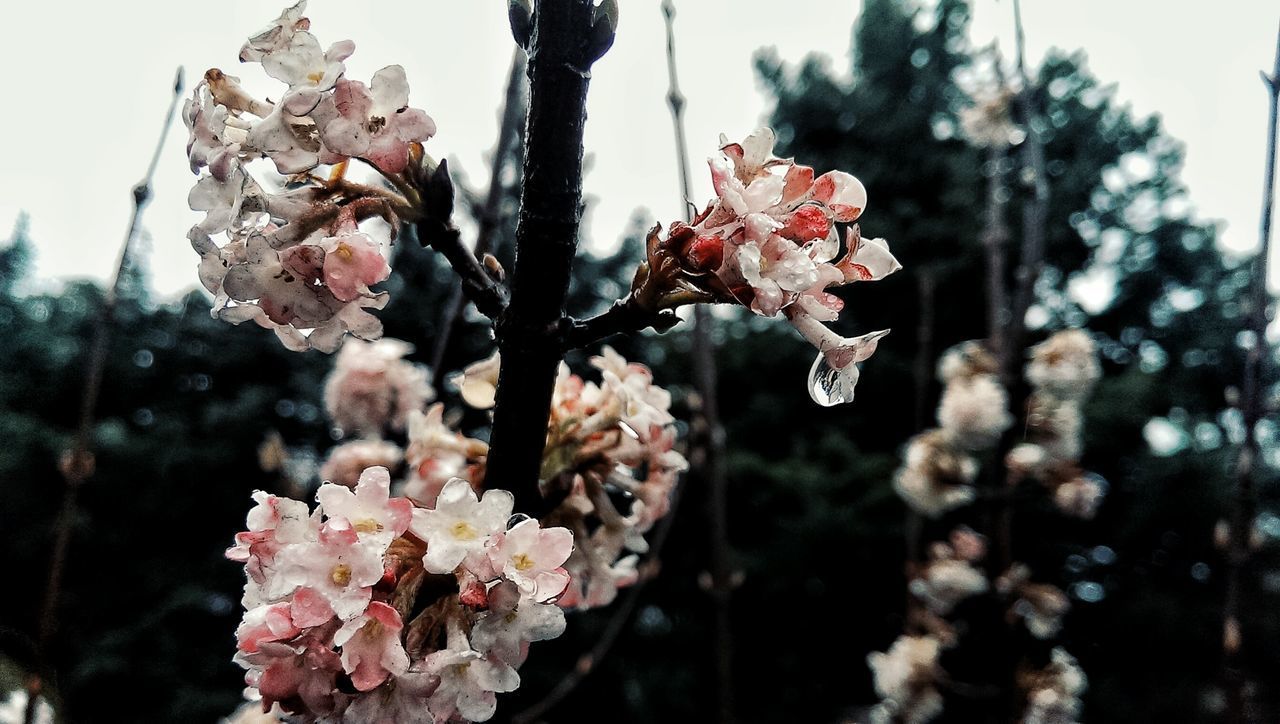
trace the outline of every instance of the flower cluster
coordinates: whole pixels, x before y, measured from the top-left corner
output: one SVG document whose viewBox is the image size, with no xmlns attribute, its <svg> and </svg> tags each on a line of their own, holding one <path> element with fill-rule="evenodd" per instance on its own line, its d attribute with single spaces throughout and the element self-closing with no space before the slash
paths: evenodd
<svg viewBox="0 0 1280 724">
<path fill-rule="evenodd" d="M 669 510 L 670 498 L 681 472 L 688 468 L 684 457 L 674 449 L 676 438 L 670 393 L 653 383 L 652 373 L 643 365 L 631 363 L 607 346 L 589 362 L 600 372 L 601 382 L 586 381 L 561 364 L 554 392 L 541 477 L 546 490 L 555 491 L 564 499 L 548 519 L 573 530 L 578 544 L 567 565 L 573 580 L 560 605 L 585 609 L 609 604 L 619 588 L 638 579 L 637 560 L 648 548 L 644 536 Z M 492 406 L 498 360 L 496 356 L 471 365 L 453 380 L 466 402 L 482 409 Z M 463 464 L 468 441 L 435 424 L 430 435 L 433 460 L 444 459 L 448 468 Z"/>
<path fill-rule="evenodd" d="M 858 364 L 871 356 L 887 329 L 851 338 L 842 337 L 823 324 L 835 321 L 845 302 L 827 289 L 855 282 L 879 280 L 901 268 L 883 239 L 862 239 L 857 226 L 847 226 L 842 245 L 840 229 L 858 219 L 867 203 L 866 189 L 854 176 L 835 170 L 815 177 L 813 168 L 773 156 L 774 133 L 765 127 L 737 144 L 722 137 L 720 154 L 709 161 L 716 198 L 689 224 L 673 222 L 663 238 L 660 225 L 649 234 L 647 260 L 632 291 L 642 294 L 656 287 L 655 307 L 662 308 L 691 300 L 737 303 L 764 317 L 784 316 L 802 336 L 820 351 L 810 371 L 810 394 L 818 404 L 833 405 L 852 400 L 859 373 Z"/>
<path fill-rule="evenodd" d="M 938 715 L 943 710 L 943 700 L 937 686 L 943 675 L 938 661 L 942 643 L 934 636 L 904 636 L 898 638 L 887 652 L 874 652 L 868 655 L 867 661 L 872 673 L 875 690 L 883 699 L 872 711 L 872 721 L 881 724 L 900 722 L 904 724 L 924 724 Z"/>
<path fill-rule="evenodd" d="M 1027 411 L 1028 441 L 1011 450 L 1006 461 L 1012 479 L 1036 479 L 1049 490 L 1056 505 L 1065 514 L 1084 519 L 1093 518 L 1106 492 L 1106 482 L 1097 475 L 1083 471 L 1079 465 L 1082 443 L 1082 406 L 1101 374 L 1095 346 L 1088 334 L 1080 330 L 1066 330 L 1055 334 L 1031 349 L 1031 359 L 1024 374 L 1032 388 Z"/>
<path fill-rule="evenodd" d="M 947 351 L 939 361 L 938 374 L 945 386 L 937 412 L 940 427 L 920 433 L 909 442 L 903 465 L 895 476 L 894 486 L 901 497 L 918 513 L 934 518 L 975 501 L 976 492 L 972 485 L 979 467 L 974 454 L 991 450 L 1014 421 L 1008 409 L 1007 393 L 996 376 L 997 366 L 995 359 L 979 342 L 966 342 Z"/>
<path fill-rule="evenodd" d="M 936 542 L 930 548 L 930 559 L 909 584 L 909 590 L 933 615 L 944 616 L 950 614 L 957 604 L 970 597 L 986 593 L 990 587 L 985 574 L 973 564 L 986 555 L 986 541 L 980 536 L 965 527 L 952 532 L 950 543 Z"/>
<path fill-rule="evenodd" d="M 1027 693 L 1029 703 L 1020 724 L 1060 724 L 1078 721 L 1083 707 L 1081 697 L 1087 688 L 1087 677 L 1074 658 L 1060 646 L 1052 650 L 1049 664 L 1042 669 L 1019 672 L 1020 686 Z"/>
<path fill-rule="evenodd" d="M 1082 403 L 1101 375 L 1093 342 L 1084 331 L 1070 330 L 1055 334 L 1031 349 L 1025 375 L 1032 391 L 1027 399 L 1024 440 L 1012 447 L 999 445 L 1014 422 L 995 358 L 978 342 L 966 342 L 945 352 L 937 371 L 944 387 L 937 413 L 939 426 L 913 437 L 893 482 L 898 493 L 916 512 L 935 520 L 977 501 L 976 481 L 984 461 L 994 459 L 1004 467 L 992 472 L 994 505 L 1012 505 L 1012 495 L 1024 482 L 1037 481 L 1063 515 L 1090 518 L 1102 496 L 1103 482 L 1080 469 Z M 1024 629 L 1043 655 L 1024 660 L 1018 679 L 1024 699 L 1023 722 L 1073 722 L 1078 718 L 1085 676 L 1062 648 L 1054 648 L 1047 669 L 1028 664 L 1050 658 L 1048 648 L 1061 631 L 1071 601 L 1059 586 L 1036 579 L 1028 565 L 1013 562 L 1002 572 L 977 566 L 987 555 L 985 538 L 962 526 L 928 547 L 927 560 L 908 562 L 908 589 L 914 601 L 907 612 L 911 636 L 902 637 L 889 652 L 869 658 L 882 700 L 875 710 L 882 719 L 927 722 L 942 711 L 942 701 L 932 684 L 942 667 L 936 650 L 991 645 L 965 638 L 971 630 L 963 602 L 971 598 L 982 599 L 977 610 L 1003 610 L 1009 626 Z M 1006 557 L 1013 552 L 1007 536 L 1001 541 Z M 1009 451 L 1001 457 L 991 454 L 996 448 Z"/>
<path fill-rule="evenodd" d="M 387 248 L 402 217 L 413 210 L 402 197 L 382 187 L 356 183 L 345 178 L 351 158 L 363 161 L 398 187 L 405 187 L 405 170 L 423 154 L 421 144 L 435 134 L 435 123 L 422 111 L 408 106 L 409 91 L 403 68 L 395 64 L 377 71 L 369 84 L 346 78 L 344 61 L 355 51 L 352 41 L 341 41 L 324 49 L 311 31 L 302 0 L 242 46 L 240 61 L 260 64 L 267 75 L 285 85 L 277 102 L 255 98 L 236 79 L 216 68 L 208 71 L 184 106 L 183 116 L 189 131 L 188 156 L 192 171 L 200 176 L 189 195 L 189 205 L 206 216 L 187 235 L 200 258 L 200 282 L 214 295 L 213 316 L 235 324 L 251 321 L 274 331 L 288 348 L 335 351 L 346 333 L 368 340 L 381 335 L 381 323 L 366 310 L 383 308 L 388 296 L 370 289 L 388 277 Z M 268 158 L 279 180 L 252 174 L 252 163 Z"/>
<path fill-rule="evenodd" d="M 543 528 L 536 520 L 512 515 L 513 497 L 506 491 L 490 489 L 480 497 L 465 480 L 454 480 L 445 486 L 433 509 L 417 507 L 407 498 L 390 496 L 390 475 L 384 467 L 365 470 L 354 490 L 333 483 L 320 486 L 314 512 L 303 502 L 257 492 L 246 531 L 239 534 L 227 557 L 244 563 L 248 579 L 243 600 L 246 612 L 237 633 L 237 662 L 247 669 L 246 683 L 260 695 L 264 712 L 276 706 L 305 718 L 333 721 L 411 720 L 415 721 L 488 720 L 495 711 L 497 693 L 515 690 L 529 642 L 557 637 L 564 629 L 564 615 L 555 602 L 570 582 L 563 565 L 573 549 L 573 533 L 563 528 Z"/>
<path fill-rule="evenodd" d="M 331 421 L 345 433 L 368 436 L 380 434 L 384 429 L 403 431 L 412 412 L 421 412 L 435 394 L 429 381 L 429 371 L 423 366 L 408 361 L 403 358 L 414 350 L 412 346 L 400 340 L 382 339 L 372 342 L 354 341 L 344 346 L 337 356 L 334 367 L 327 379 L 324 390 L 325 407 Z"/>
</svg>

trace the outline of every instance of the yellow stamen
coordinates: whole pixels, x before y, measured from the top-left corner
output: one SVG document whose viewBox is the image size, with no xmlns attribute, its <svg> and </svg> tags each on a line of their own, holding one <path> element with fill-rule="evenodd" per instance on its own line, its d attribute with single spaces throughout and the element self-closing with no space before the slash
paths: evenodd
<svg viewBox="0 0 1280 724">
<path fill-rule="evenodd" d="M 521 553 L 512 557 L 512 562 L 517 571 L 527 571 L 534 567 L 535 563 L 527 554 Z"/>
<path fill-rule="evenodd" d="M 479 537 L 477 530 L 465 521 L 458 521 L 449 529 L 455 539 L 469 541 L 475 540 Z"/>
<path fill-rule="evenodd" d="M 348 585 L 352 576 L 352 572 L 350 566 L 343 564 L 339 564 L 332 569 L 330 577 L 332 582 L 338 586 L 344 587 Z"/>
</svg>

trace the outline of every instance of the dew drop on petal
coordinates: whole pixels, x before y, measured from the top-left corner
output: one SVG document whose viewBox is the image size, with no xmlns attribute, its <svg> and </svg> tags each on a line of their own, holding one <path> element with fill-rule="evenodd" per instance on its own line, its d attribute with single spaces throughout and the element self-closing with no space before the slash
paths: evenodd
<svg viewBox="0 0 1280 724">
<path fill-rule="evenodd" d="M 825 407 L 829 407 L 850 402 L 854 399 L 854 392 L 859 376 L 857 364 L 850 364 L 843 368 L 835 368 L 828 363 L 825 355 L 818 354 L 809 373 L 808 386 L 810 395 L 814 402 Z"/>
</svg>

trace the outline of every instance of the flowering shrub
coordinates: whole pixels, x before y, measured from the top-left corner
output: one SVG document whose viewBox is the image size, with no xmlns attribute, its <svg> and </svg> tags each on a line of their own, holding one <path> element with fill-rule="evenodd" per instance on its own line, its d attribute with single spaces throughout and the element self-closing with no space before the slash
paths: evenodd
<svg viewBox="0 0 1280 724">
<path fill-rule="evenodd" d="M 205 212 L 205 220 L 193 227 L 188 237 L 201 258 L 200 281 L 215 296 L 213 316 L 237 324 L 250 320 L 275 332 L 289 349 L 336 350 L 345 332 L 368 340 L 381 335 L 381 323 L 365 310 L 384 307 L 388 296 L 369 289 L 390 275 L 385 253 L 401 220 L 415 215 L 407 199 L 392 191 L 347 180 L 349 161 L 360 159 L 400 188 L 407 188 L 406 168 L 423 154 L 421 144 L 435 134 L 435 123 L 422 111 L 408 106 L 409 91 L 403 68 L 392 65 L 377 72 L 369 85 L 346 78 L 344 60 L 355 51 L 352 41 L 341 41 L 324 50 L 310 29 L 303 0 L 283 12 L 270 26 L 248 40 L 241 50 L 240 61 L 260 64 L 267 75 L 286 85 L 276 103 L 251 97 L 235 77 L 211 68 L 185 105 L 183 116 L 190 133 L 188 156 L 192 171 L 201 175 L 188 197 L 192 209 Z M 253 175 L 252 164 L 267 158 L 283 180 L 275 183 Z M 315 173 L 322 163 L 331 169 L 324 177 Z"/>
<path fill-rule="evenodd" d="M 813 168 L 773 156 L 774 132 L 764 127 L 737 144 L 722 137 L 720 155 L 709 160 L 716 197 L 690 224 L 673 222 L 663 239 L 660 225 L 649 233 L 647 266 L 637 279 L 662 278 L 665 295 L 674 300 L 694 299 L 743 305 L 763 318 L 781 315 L 820 352 L 809 373 L 809 392 L 816 403 L 829 406 L 852 400 L 859 373 L 857 364 L 869 358 L 888 329 L 850 338 L 841 337 L 822 323 L 835 321 L 845 302 L 826 290 L 855 282 L 879 280 L 901 268 L 883 239 L 862 239 L 857 226 L 847 227 L 842 248 L 839 225 L 856 221 L 868 203 L 862 182 L 846 172 L 834 171 L 815 177 Z"/>
<path fill-rule="evenodd" d="M 1070 603 L 1064 591 L 1049 583 L 1037 581 L 1028 565 L 1013 562 L 996 576 L 976 565 L 988 562 L 987 540 L 964 526 L 953 529 L 945 541 L 929 545 L 927 560 L 910 563 L 908 591 L 919 606 L 909 616 L 911 635 L 901 637 L 887 653 L 873 653 L 869 659 L 881 701 L 873 711 L 878 720 L 927 722 L 943 711 L 943 701 L 934 684 L 960 674 L 943 670 L 937 651 L 965 645 L 962 601 L 990 596 L 1011 626 L 1023 628 L 1034 640 L 1051 641 L 1059 634 Z M 998 362 L 979 342 L 966 342 L 945 352 L 939 362 L 938 373 L 945 386 L 937 412 L 939 427 L 919 434 L 908 443 L 903 463 L 894 478 L 895 489 L 911 509 L 928 518 L 949 521 L 952 514 L 979 501 L 978 480 L 984 465 L 1015 421 L 1008 409 L 1008 394 L 997 376 Z M 1025 405 L 1025 436 L 1003 456 L 1003 470 L 988 471 L 997 484 L 986 487 L 985 496 L 1008 496 L 1024 482 L 1038 483 L 1063 516 L 1092 518 L 1106 490 L 1103 481 L 1079 468 L 1082 404 L 1101 374 L 1096 352 L 1088 333 L 1068 329 L 1031 348 L 1024 375 L 1031 389 Z M 1024 662 L 1017 675 L 1024 705 L 1021 722 L 1076 722 L 1086 679 L 1074 659 L 1061 648 L 1054 648 L 1047 668 Z"/>
<path fill-rule="evenodd" d="M 782 317 L 819 351 L 809 376 L 809 395 L 822 406 L 852 401 L 859 370 L 887 329 L 845 339 L 829 328 L 845 303 L 829 289 L 883 278 L 901 268 L 883 239 L 863 239 L 854 223 L 866 207 L 866 191 L 855 177 L 837 170 L 825 174 L 773 155 L 774 132 L 762 128 L 739 144 L 725 141 L 710 163 L 716 198 L 692 221 L 654 229 L 629 294 L 599 319 L 545 318 L 556 307 L 554 293 L 524 305 L 517 300 L 531 288 L 549 289 L 572 260 L 545 244 L 527 266 L 543 277 L 521 285 L 519 262 L 509 291 L 501 265 L 466 248 L 452 219 L 454 190 L 446 167 L 423 152 L 437 128 L 429 116 L 409 104 L 409 87 L 401 66 L 381 68 L 367 83 L 346 76 L 350 40 L 323 47 L 311 31 L 303 0 L 243 44 L 239 57 L 286 86 L 275 101 L 256 98 L 221 69 L 209 69 L 184 108 L 191 169 L 199 176 L 188 202 L 205 216 L 189 233 L 215 318 L 270 328 L 289 349 L 335 352 L 345 341 L 323 393 L 339 444 L 322 464 L 317 507 L 261 492 L 228 557 L 244 564 L 248 580 L 236 657 L 264 710 L 329 721 L 484 721 L 494 714 L 497 693 L 514 691 L 531 642 L 553 638 L 565 630 L 564 610 L 603 606 L 640 579 L 639 557 L 649 550 L 645 536 L 670 510 L 672 493 L 687 462 L 677 448 L 670 396 L 645 368 L 606 348 L 590 360 L 599 380 L 585 380 L 559 361 L 564 350 L 590 345 L 613 333 L 674 325 L 674 308 L 699 302 L 742 305 L 761 317 Z M 406 360 L 413 346 L 384 338 L 375 311 L 389 300 L 374 288 L 389 277 L 388 249 L 402 224 L 414 224 L 420 241 L 445 255 L 475 307 L 493 320 L 501 354 L 476 362 L 450 380 L 465 404 L 494 415 L 491 436 L 463 434 L 435 397 L 427 369 Z M 553 202 L 580 183 L 581 153 L 550 153 L 538 108 L 539 88 L 557 84 L 556 101 L 585 98 L 586 67 L 609 47 L 617 24 L 616 2 L 550 1 L 535 14 L 526 2 L 509 5 L 515 40 L 532 55 L 558 54 L 554 60 L 532 64 L 527 163 L 522 213 L 531 201 L 545 208 L 521 214 L 521 237 L 575 237 L 577 202 L 556 209 Z M 512 439 L 515 453 L 495 457 L 488 440 Z M 939 560 L 937 598 L 946 598 L 944 561 Z M 356 181 L 358 161 L 375 181 Z M 992 390 L 972 394 L 980 408 Z"/>
<path fill-rule="evenodd" d="M 562 366 L 549 427 L 543 479 L 567 492 L 543 523 L 515 512 L 513 495 L 485 481 L 487 446 L 446 426 L 442 402 L 422 410 L 432 395 L 424 369 L 401 359 L 410 349 L 397 339 L 345 345 L 326 383 L 328 408 L 335 419 L 354 414 L 365 437 L 336 446 L 325 462 L 314 511 L 302 502 L 261 492 L 228 557 L 244 564 L 247 578 L 236 660 L 247 669 L 246 682 L 261 698 L 263 708 L 337 721 L 409 720 L 426 712 L 436 721 L 489 719 L 496 705 L 495 694 L 515 690 L 530 643 L 556 637 L 565 629 L 564 609 L 603 606 L 638 578 L 637 560 L 648 548 L 643 535 L 668 512 L 670 495 L 687 463 L 676 449 L 669 393 L 653 384 L 651 372 L 607 348 L 590 362 L 601 374 L 600 383 L 585 381 Z M 379 437 L 394 430 L 406 419 L 409 441 L 404 449 Z M 462 390 L 474 389 L 481 363 L 454 378 Z M 407 470 L 398 496 L 391 496 L 391 469 Z"/>
</svg>

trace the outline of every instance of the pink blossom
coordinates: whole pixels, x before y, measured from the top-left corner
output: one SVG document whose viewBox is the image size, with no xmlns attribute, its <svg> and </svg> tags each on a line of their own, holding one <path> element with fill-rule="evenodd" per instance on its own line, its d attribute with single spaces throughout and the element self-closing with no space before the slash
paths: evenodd
<svg viewBox="0 0 1280 724">
<path fill-rule="evenodd" d="M 246 612 L 242 621 L 236 631 L 237 647 L 241 652 L 252 653 L 258 651 L 261 644 L 291 639 L 301 632 L 293 620 L 288 602 L 258 606 Z"/>
<path fill-rule="evenodd" d="M 529 642 L 553 639 L 561 635 L 566 627 L 564 611 L 556 604 L 543 604 L 523 598 L 517 586 L 508 580 L 495 585 L 488 593 L 489 611 L 481 615 L 472 630 L 471 643 L 480 652 L 490 654 L 513 666 L 523 662 L 525 647 Z"/>
<path fill-rule="evenodd" d="M 469 483 L 461 479 L 453 479 L 446 484 L 437 499 L 434 509 L 413 509 L 411 528 L 413 533 L 428 544 L 423 560 L 424 567 L 431 573 L 451 573 L 461 564 L 471 559 L 467 567 L 475 569 L 490 537 L 503 530 L 512 513 L 514 498 L 509 492 L 502 490 L 489 490 L 479 499 Z"/>
<path fill-rule="evenodd" d="M 346 302 L 362 296 L 371 296 L 369 286 L 385 280 L 390 275 L 390 268 L 378 245 L 367 233 L 351 232 L 325 238 L 319 246 L 325 251 L 323 267 L 323 278 L 329 290 L 338 300 Z"/>
<path fill-rule="evenodd" d="M 433 506 L 444 485 L 453 478 L 470 479 L 471 475 L 468 466 L 469 454 L 473 449 L 479 450 L 485 447 L 482 442 L 469 440 L 443 423 L 443 403 L 435 403 L 425 414 L 416 411 L 409 414 L 409 444 L 406 451 L 406 460 L 411 468 L 411 475 L 403 494 L 427 506 Z"/>
<path fill-rule="evenodd" d="M 410 415 L 421 410 L 435 393 L 429 382 L 429 370 L 404 358 L 413 351 L 413 346 L 400 340 L 381 339 L 373 342 L 354 341 L 345 345 L 339 353 L 333 369 L 325 383 L 324 394 L 325 406 L 333 423 L 349 434 L 377 435 L 388 429 L 403 430 Z"/>
<path fill-rule="evenodd" d="M 564 591 L 569 582 L 569 576 L 562 567 L 573 549 L 573 534 L 566 528 L 541 528 L 537 519 L 526 519 L 505 532 L 494 536 L 488 548 L 489 557 L 495 569 L 519 587 L 522 594 L 536 601 L 544 601 L 555 597 Z"/>
<path fill-rule="evenodd" d="M 317 493 L 317 499 L 330 519 L 345 519 L 357 535 L 360 541 L 372 544 L 384 551 L 393 539 L 408 530 L 413 504 L 406 498 L 390 498 L 390 475 L 386 467 L 370 467 L 363 472 L 354 491 L 344 486 L 328 483 L 322 485 Z"/>
<path fill-rule="evenodd" d="M 391 468 L 396 466 L 403 457 L 403 451 L 395 444 L 381 440 L 354 440 L 337 446 L 331 449 L 319 472 L 319 479 L 348 487 L 354 487 L 365 468 L 376 466 Z"/>
<path fill-rule="evenodd" d="M 341 670 L 341 659 L 330 647 L 329 636 L 332 632 L 319 629 L 291 643 L 263 643 L 254 654 L 237 654 L 237 662 L 249 669 L 245 681 L 260 692 L 265 708 L 279 702 L 286 710 L 322 715 L 334 712 L 341 702 L 341 695 L 336 692 L 336 676 Z"/>
<path fill-rule="evenodd" d="M 409 90 L 403 67 L 391 64 L 375 73 L 369 86 L 357 81 L 339 80 L 333 94 L 321 101 L 314 114 L 325 146 L 334 153 L 367 159 L 386 173 L 400 173 L 407 164 L 409 143 L 425 141 L 436 133 L 435 122 L 421 110 L 408 107 Z"/>
<path fill-rule="evenodd" d="M 482 655 L 466 646 L 464 637 L 461 642 L 451 642 L 451 646 L 425 656 L 423 669 L 439 678 L 439 684 L 428 700 L 428 708 L 437 721 L 447 722 L 457 715 L 468 721 L 478 722 L 490 720 L 496 709 L 496 693 L 514 691 L 519 685 L 519 677 L 515 670 L 503 662 Z"/>
<path fill-rule="evenodd" d="M 285 581 L 294 586 L 309 588 L 326 600 L 340 619 L 346 621 L 363 612 L 371 598 L 373 585 L 381 579 L 384 572 L 381 550 L 376 546 L 359 543 L 357 531 L 343 518 L 328 520 L 321 529 L 318 540 L 289 547 L 281 553 L 280 574 Z"/>
<path fill-rule="evenodd" d="M 384 603 L 372 601 L 363 614 L 345 623 L 334 635 L 334 643 L 341 648 L 341 660 L 344 671 L 349 674 L 356 689 L 360 691 L 368 691 L 380 685 L 389 677 L 406 673 L 410 661 L 400 641 L 400 632 L 403 626 L 400 616 L 394 608 Z"/>
</svg>

